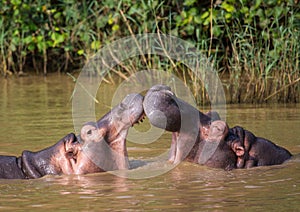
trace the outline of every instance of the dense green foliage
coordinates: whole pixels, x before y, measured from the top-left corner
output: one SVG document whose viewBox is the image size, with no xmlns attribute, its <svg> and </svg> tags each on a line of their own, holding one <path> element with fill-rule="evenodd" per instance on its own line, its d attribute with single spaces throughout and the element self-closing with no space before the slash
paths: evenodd
<svg viewBox="0 0 300 212">
<path fill-rule="evenodd" d="M 25 70 L 43 71 L 44 75 L 49 71 L 70 71 L 82 67 L 87 60 L 104 45 L 114 40 L 128 35 L 151 32 L 155 33 L 159 32 L 174 35 L 194 43 L 196 47 L 213 61 L 218 71 L 227 79 L 223 83 L 230 93 L 230 102 L 262 102 L 268 100 L 274 94 L 276 100 L 282 102 L 299 102 L 300 87 L 299 83 L 300 45 L 300 13 L 298 0 L 237 0 L 222 0 L 212 1 L 180 0 L 157 1 L 151 0 L 134 1 L 126 0 L 80 1 L 68 0 L 54 1 L 36 0 L 17 0 L 5 1 L 0 2 L 0 52 L 0 72 L 6 75 L 13 73 L 22 74 Z M 186 78 L 188 85 L 190 80 L 196 97 L 204 86 L 193 77 L 192 73 L 182 67 L 177 67 L 173 72 Z M 138 65 L 131 62 L 130 67 L 116 69 L 122 76 Z M 163 65 L 157 60 L 157 67 L 167 69 L 175 69 L 168 63 Z M 205 101 L 206 97 L 204 94 L 198 98 Z"/>
</svg>

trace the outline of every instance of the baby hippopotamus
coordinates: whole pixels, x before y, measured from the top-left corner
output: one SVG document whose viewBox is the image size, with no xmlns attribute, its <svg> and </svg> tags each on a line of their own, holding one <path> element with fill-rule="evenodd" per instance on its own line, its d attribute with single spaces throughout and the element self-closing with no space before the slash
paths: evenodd
<svg viewBox="0 0 300 212">
<path fill-rule="evenodd" d="M 235 126 L 229 130 L 228 137 L 226 138 L 227 142 L 231 145 L 231 147 L 238 157 L 237 162 L 237 168 L 250 168 L 256 166 L 265 166 L 281 164 L 292 157 L 292 155 L 289 151 L 284 148 L 279 146 L 268 140 L 260 137 L 256 137 L 252 132 L 246 130 L 239 126 Z"/>
<path fill-rule="evenodd" d="M 249 168 L 257 166 L 265 166 L 281 164 L 285 161 L 291 158 L 292 154 L 287 150 L 282 147 L 278 146 L 272 142 L 268 140 L 263 138 L 257 137 L 252 133 L 238 126 L 229 129 L 228 125 L 224 121 L 218 120 L 211 123 L 210 129 L 208 135 L 207 140 L 213 142 L 219 142 L 223 140 L 228 144 L 235 153 L 237 157 L 236 168 Z"/>
</svg>

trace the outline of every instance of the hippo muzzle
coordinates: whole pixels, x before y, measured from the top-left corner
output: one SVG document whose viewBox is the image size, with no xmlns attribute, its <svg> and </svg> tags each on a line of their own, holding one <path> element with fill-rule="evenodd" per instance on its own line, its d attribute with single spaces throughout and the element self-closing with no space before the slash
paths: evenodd
<svg viewBox="0 0 300 212">
<path fill-rule="evenodd" d="M 0 178 L 11 179 L 26 179 L 39 178 L 48 175 L 75 174 L 79 172 L 76 169 L 76 165 L 79 161 L 78 158 L 80 158 L 81 150 L 81 145 L 74 134 L 70 133 L 55 144 L 54 145 L 40 151 L 34 152 L 25 150 L 20 157 L 8 156 L 0 156 Z"/>
</svg>

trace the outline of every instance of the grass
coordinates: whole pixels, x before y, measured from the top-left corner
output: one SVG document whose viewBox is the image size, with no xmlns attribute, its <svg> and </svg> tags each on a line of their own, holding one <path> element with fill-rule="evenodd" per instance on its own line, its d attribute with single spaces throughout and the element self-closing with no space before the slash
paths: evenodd
<svg viewBox="0 0 300 212">
<path fill-rule="evenodd" d="M 279 5 L 280 18 L 264 17 L 268 24 L 262 27 L 260 22 L 256 23 L 257 14 L 249 25 L 243 20 L 235 17 L 233 12 L 229 14 L 230 8 L 228 2 L 222 6 L 213 4 L 211 0 L 207 9 L 200 2 L 183 0 L 183 5 L 176 1 L 163 2 L 155 1 L 84 1 L 80 2 L 72 1 L 62 2 L 52 5 L 41 0 L 24 2 L 16 0 L 9 4 L 5 1 L 1 2 L 0 37 L 0 73 L 6 77 L 10 74 L 18 74 L 29 71 L 41 72 L 45 75 L 50 71 L 65 72 L 80 69 L 88 62 L 99 49 L 124 36 L 130 36 L 134 39 L 136 34 L 151 33 L 164 34 L 170 34 L 189 41 L 195 44 L 197 51 L 208 57 L 222 80 L 227 96 L 228 103 L 300 102 L 300 46 L 299 42 L 300 34 L 300 15 L 296 6 L 283 7 Z M 151 69 L 162 70 L 180 77 L 185 84 L 190 87 L 198 104 L 209 104 L 209 97 L 205 88 L 207 84 L 182 63 L 172 60 L 166 53 L 165 57 L 150 55 L 139 56 L 123 61 L 113 58 L 118 65 L 113 68 L 106 64 L 111 70 L 104 80 L 109 83 L 114 83 L 111 74 L 116 74 L 123 80 L 140 70 Z M 205 8 L 208 16 L 203 16 Z M 228 14 L 233 17 L 229 22 Z M 262 3 L 261 7 L 268 7 Z M 98 74 L 103 72 L 99 69 Z"/>
<path fill-rule="evenodd" d="M 230 103 L 250 102 L 251 103 L 259 103 L 271 101 L 282 102 L 299 102 L 299 98 L 300 84 L 299 86 L 300 73 L 299 69 L 300 59 L 299 55 L 300 45 L 298 41 L 299 35 L 299 29 L 294 28 L 294 23 L 291 18 L 287 28 L 279 27 L 276 36 L 270 32 L 267 28 L 259 32 L 254 28 L 236 23 L 237 29 L 230 29 L 225 25 L 227 32 L 229 36 L 232 50 L 227 60 L 228 64 L 227 69 L 229 72 L 230 79 L 227 85 L 231 95 Z"/>
</svg>

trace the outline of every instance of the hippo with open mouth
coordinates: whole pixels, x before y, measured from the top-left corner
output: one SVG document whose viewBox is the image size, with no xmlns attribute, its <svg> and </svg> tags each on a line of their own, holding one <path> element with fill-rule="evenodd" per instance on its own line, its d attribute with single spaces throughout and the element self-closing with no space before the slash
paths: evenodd
<svg viewBox="0 0 300 212">
<path fill-rule="evenodd" d="M 208 142 L 207 139 L 210 128 L 210 123 L 214 120 L 220 119 L 219 115 L 215 112 L 209 112 L 205 114 L 201 112 L 186 102 L 176 97 L 169 87 L 164 85 L 156 85 L 149 89 L 144 99 L 143 105 L 146 116 L 149 118 L 151 124 L 155 126 L 172 132 L 172 142 L 170 152 L 169 161 L 176 164 L 184 160 L 206 165 L 212 167 L 227 169 L 234 169 L 236 162 L 236 156 L 230 147 L 224 144 L 220 145 L 216 142 Z"/>
<path fill-rule="evenodd" d="M 129 128 L 140 121 L 144 118 L 143 105 L 142 107 L 143 97 L 139 94 L 130 94 L 125 97 L 120 104 L 116 106 L 99 120 L 95 123 L 88 123 L 82 127 L 80 135 L 76 137 L 72 132 L 52 146 L 37 152 L 24 151 L 20 157 L 10 156 L 0 156 L 0 178 L 7 179 L 26 179 L 39 178 L 46 175 L 81 174 L 93 173 L 112 170 L 128 168 L 128 160 L 126 146 L 126 138 Z"/>
<path fill-rule="evenodd" d="M 225 122 L 219 121 L 220 118 L 216 112 L 209 112 L 205 114 L 199 111 L 191 105 L 176 97 L 169 87 L 164 85 L 154 85 L 147 93 L 144 99 L 143 105 L 145 113 L 149 119 L 151 124 L 155 126 L 172 132 L 172 141 L 169 160 L 174 163 L 178 163 L 183 160 L 186 160 L 216 168 L 222 168 L 228 170 L 235 168 L 248 168 L 253 166 L 281 164 L 292 156 L 286 149 L 282 148 L 263 138 L 255 137 L 251 132 L 247 131 L 240 127 L 236 127 L 229 129 Z"/>
<path fill-rule="evenodd" d="M 137 123 L 142 122 L 144 117 L 143 102 L 143 96 L 139 94 L 130 94 L 125 97 L 123 101 L 106 114 L 99 120 L 96 122 L 89 122 L 84 125 L 81 130 L 80 137 L 84 144 L 83 147 L 83 151 L 87 157 L 91 159 L 102 171 L 107 171 L 129 169 L 129 163 L 126 145 L 126 138 L 130 127 Z"/>
</svg>

